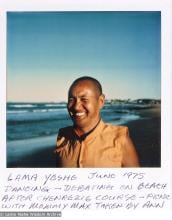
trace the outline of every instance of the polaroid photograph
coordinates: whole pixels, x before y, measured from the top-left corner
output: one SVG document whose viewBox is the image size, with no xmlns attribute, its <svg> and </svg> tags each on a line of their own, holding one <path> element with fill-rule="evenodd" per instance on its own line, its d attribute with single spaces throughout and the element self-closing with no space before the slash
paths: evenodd
<svg viewBox="0 0 172 220">
<path fill-rule="evenodd" d="M 172 142 L 171 133 L 172 129 L 171 72 L 172 31 L 171 24 L 172 10 L 169 9 L 170 1 L 122 1 L 102 1 L 101 6 L 94 1 L 82 2 L 76 1 L 71 5 L 70 1 L 53 1 L 40 3 L 15 1 L 2 4 L 0 11 L 1 27 L 1 58 L 2 62 L 0 79 L 1 111 L 1 135 L 0 217 L 63 217 L 75 212 L 75 217 L 94 215 L 104 215 L 110 218 L 114 217 L 117 213 L 125 215 L 122 211 L 138 211 L 146 215 L 147 211 L 168 213 L 172 208 L 172 194 L 171 179 L 172 153 L 171 148 Z"/>
<path fill-rule="evenodd" d="M 62 167 L 87 167 L 91 168 L 132 166 L 149 167 L 161 167 L 161 161 L 161 27 L 161 11 L 138 11 L 114 11 L 56 12 L 7 12 L 7 168 L 24 167 L 28 168 L 45 167 L 56 167 L 55 158 L 62 160 Z M 137 159 L 132 151 L 130 156 L 130 150 L 122 148 L 132 148 L 126 137 L 126 127 L 121 125 L 128 126 L 138 155 Z M 64 128 L 59 136 L 56 150 L 57 156 L 54 152 L 56 144 L 57 134 L 60 128 Z M 82 144 L 90 146 L 81 153 Z M 127 161 L 123 163 L 125 159 L 125 153 L 127 158 L 132 157 L 134 161 Z M 83 159 L 83 164 L 78 163 Z M 64 152 L 68 154 L 63 157 Z M 102 134 L 98 138 L 98 133 Z"/>
</svg>

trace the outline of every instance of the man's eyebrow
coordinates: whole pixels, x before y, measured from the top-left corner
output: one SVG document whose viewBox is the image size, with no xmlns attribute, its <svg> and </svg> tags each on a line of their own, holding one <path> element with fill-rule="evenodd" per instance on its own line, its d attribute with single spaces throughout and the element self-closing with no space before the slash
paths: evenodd
<svg viewBox="0 0 172 220">
<path fill-rule="evenodd" d="M 87 98 L 92 97 L 92 96 L 86 94 L 78 96 L 80 98 Z M 75 98 L 77 96 L 71 95 L 70 94 L 69 98 Z"/>
<path fill-rule="evenodd" d="M 82 95 L 78 97 L 82 98 L 86 98 L 91 96 L 88 95 Z"/>
</svg>

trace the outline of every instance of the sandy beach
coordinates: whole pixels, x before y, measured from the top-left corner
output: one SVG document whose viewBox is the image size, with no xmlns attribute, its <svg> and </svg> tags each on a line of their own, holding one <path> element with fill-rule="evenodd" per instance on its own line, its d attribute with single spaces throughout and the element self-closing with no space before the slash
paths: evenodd
<svg viewBox="0 0 172 220">
<path fill-rule="evenodd" d="M 161 165 L 161 114 L 160 107 L 155 108 L 142 110 L 141 109 L 139 113 L 142 117 L 146 117 L 145 118 L 129 122 L 127 125 L 129 127 L 130 135 L 133 141 L 139 156 L 140 164 L 141 167 L 160 167 Z"/>
<path fill-rule="evenodd" d="M 140 164 L 141 167 L 161 167 L 161 126 L 160 107 L 155 108 L 138 110 L 138 114 L 142 117 L 140 119 L 132 121 L 126 124 L 129 127 L 130 135 L 133 141 L 139 156 Z M 53 152 L 56 146 L 46 148 L 37 150 L 33 153 L 23 157 L 20 157 L 18 161 L 9 163 L 7 167 L 34 168 L 46 168 L 55 167 L 55 156 Z"/>
</svg>

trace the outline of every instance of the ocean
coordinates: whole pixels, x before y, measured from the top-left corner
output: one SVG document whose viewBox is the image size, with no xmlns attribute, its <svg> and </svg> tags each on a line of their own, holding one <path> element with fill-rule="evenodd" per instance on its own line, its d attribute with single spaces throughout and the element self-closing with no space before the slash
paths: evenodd
<svg viewBox="0 0 172 220">
<path fill-rule="evenodd" d="M 12 102 L 8 102 L 7 105 L 7 159 L 8 163 L 15 162 L 21 157 L 31 154 L 37 150 L 44 149 L 52 147 L 56 145 L 56 140 L 59 128 L 67 126 L 72 125 L 72 122 L 69 116 L 67 111 L 65 102 L 53 103 L 26 103 Z M 133 104 L 123 104 L 105 104 L 105 105 L 101 112 L 102 118 L 105 122 L 118 125 L 125 124 L 130 121 L 138 119 L 140 117 L 137 110 L 137 106 Z"/>
</svg>

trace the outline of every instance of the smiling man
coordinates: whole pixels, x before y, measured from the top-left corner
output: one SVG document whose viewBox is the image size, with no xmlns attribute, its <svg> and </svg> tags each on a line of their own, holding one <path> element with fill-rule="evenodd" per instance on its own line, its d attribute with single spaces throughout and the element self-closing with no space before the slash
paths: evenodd
<svg viewBox="0 0 172 220">
<path fill-rule="evenodd" d="M 68 102 L 67 106 L 69 114 L 73 122 L 73 126 L 67 127 L 60 129 L 58 134 L 56 151 L 57 161 L 57 167 L 73 167 L 98 168 L 102 167 L 106 168 L 115 167 L 138 167 L 139 165 L 138 157 L 134 146 L 129 136 L 128 132 L 128 128 L 124 126 L 117 126 L 109 124 L 104 123 L 101 118 L 100 112 L 103 106 L 104 106 L 105 98 L 102 92 L 102 87 L 100 83 L 94 78 L 85 76 L 77 79 L 73 82 L 69 89 L 68 96 Z"/>
</svg>

